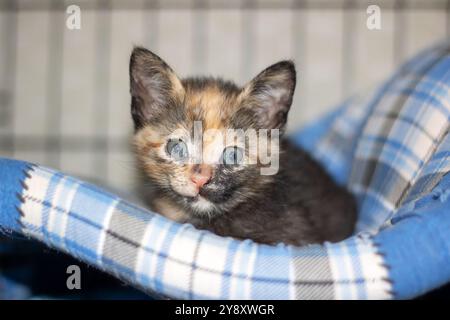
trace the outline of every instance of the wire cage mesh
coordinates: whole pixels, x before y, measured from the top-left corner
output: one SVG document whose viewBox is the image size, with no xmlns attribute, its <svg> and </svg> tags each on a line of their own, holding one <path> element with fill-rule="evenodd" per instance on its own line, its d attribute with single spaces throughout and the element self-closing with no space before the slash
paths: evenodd
<svg viewBox="0 0 450 320">
<path fill-rule="evenodd" d="M 450 1 L 427 0 L 393 1 L 298 0 L 284 1 L 268 0 L 230 1 L 222 0 L 116 1 L 0 0 L 0 155 L 40 163 L 80 177 L 122 189 L 130 189 L 134 184 L 134 166 L 129 140 L 133 128 L 129 114 L 128 59 L 133 45 L 142 45 L 159 54 L 182 76 L 203 74 L 226 77 L 243 84 L 267 65 L 285 58 L 294 59 L 297 65 L 299 80 L 289 122 L 289 129 L 293 130 L 323 114 L 341 99 L 382 79 L 404 60 L 422 48 L 448 36 L 450 21 Z M 69 30 L 65 25 L 67 5 L 77 4 L 81 10 L 81 30 Z M 377 4 L 381 10 L 381 30 L 369 30 L 366 26 L 367 6 Z"/>
</svg>

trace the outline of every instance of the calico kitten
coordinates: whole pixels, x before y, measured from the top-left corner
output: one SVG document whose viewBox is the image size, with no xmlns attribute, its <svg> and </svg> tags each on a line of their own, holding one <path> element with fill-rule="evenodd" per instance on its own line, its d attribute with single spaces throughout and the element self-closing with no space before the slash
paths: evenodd
<svg viewBox="0 0 450 320">
<path fill-rule="evenodd" d="M 232 82 L 211 78 L 193 78 L 179 79 L 169 66 L 155 54 L 139 46 L 132 53 L 130 61 L 130 72 L 131 112 L 135 128 L 133 140 L 138 162 L 145 178 L 146 199 L 153 210 L 177 221 L 190 223 L 200 229 L 207 229 L 219 235 L 244 239 L 249 238 L 259 243 L 274 244 L 281 242 L 297 245 L 342 240 L 352 234 L 356 218 L 356 208 L 354 199 L 346 190 L 336 185 L 323 169 L 305 152 L 281 137 L 279 148 L 279 169 L 276 174 L 266 175 L 261 173 L 262 164 L 259 157 L 255 163 L 243 162 L 244 158 L 250 157 L 249 152 L 236 145 L 227 146 L 217 152 L 214 139 L 201 139 L 201 149 L 194 148 L 192 142 L 196 123 L 201 122 L 203 130 L 214 129 L 220 132 L 230 128 L 237 129 L 278 129 L 282 136 L 291 104 L 296 82 L 296 71 L 292 61 L 282 61 L 267 68 L 244 87 L 239 87 Z M 217 157 L 217 163 L 193 163 L 182 160 L 190 159 L 196 153 L 196 157 Z"/>
</svg>

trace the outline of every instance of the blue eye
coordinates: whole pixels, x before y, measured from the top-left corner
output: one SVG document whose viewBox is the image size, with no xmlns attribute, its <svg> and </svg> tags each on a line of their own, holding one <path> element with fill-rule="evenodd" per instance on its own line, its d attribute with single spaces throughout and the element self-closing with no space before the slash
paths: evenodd
<svg viewBox="0 0 450 320">
<path fill-rule="evenodd" d="M 222 159 L 223 164 L 230 165 L 234 165 L 239 164 L 242 162 L 243 158 L 243 151 L 240 147 L 232 146 L 234 147 L 229 147 L 225 148 L 223 152 Z"/>
<path fill-rule="evenodd" d="M 188 156 L 188 149 L 186 143 L 184 142 L 180 139 L 170 139 L 167 143 L 166 147 L 166 151 L 169 156 L 175 160 L 180 161 L 186 159 Z"/>
</svg>

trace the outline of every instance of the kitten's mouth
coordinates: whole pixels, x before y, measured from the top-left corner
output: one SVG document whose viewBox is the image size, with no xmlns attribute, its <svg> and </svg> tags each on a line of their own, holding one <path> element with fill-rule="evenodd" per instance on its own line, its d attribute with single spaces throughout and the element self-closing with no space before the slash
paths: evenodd
<svg viewBox="0 0 450 320">
<path fill-rule="evenodd" d="M 190 204 L 197 203 L 195 202 L 203 201 L 212 202 L 205 193 L 204 191 L 203 193 L 201 188 L 198 193 L 194 195 L 190 195 L 182 194 L 179 192 L 178 192 L 172 188 L 172 191 L 180 196 L 184 199 Z"/>
<path fill-rule="evenodd" d="M 171 184 L 170 186 L 174 194 L 175 194 L 183 200 L 184 204 L 186 204 L 191 208 L 194 213 L 202 214 L 207 213 L 209 214 L 217 210 L 217 206 L 216 202 L 212 200 L 214 196 L 211 192 L 211 190 L 207 190 L 206 188 L 202 188 L 194 190 L 193 188 L 187 189 L 189 188 L 178 188 L 174 185 Z"/>
<path fill-rule="evenodd" d="M 199 194 L 198 195 L 194 197 L 190 197 L 188 200 L 190 206 L 194 212 L 194 213 L 202 215 L 205 214 L 210 214 L 216 211 L 217 209 L 215 204 L 208 199 L 203 196 Z"/>
</svg>

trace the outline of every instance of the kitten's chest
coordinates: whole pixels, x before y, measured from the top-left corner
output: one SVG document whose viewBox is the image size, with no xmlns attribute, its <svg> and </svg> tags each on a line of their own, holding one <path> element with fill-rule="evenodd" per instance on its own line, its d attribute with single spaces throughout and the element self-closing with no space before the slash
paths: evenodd
<svg viewBox="0 0 450 320">
<path fill-rule="evenodd" d="M 267 195 L 259 202 L 245 203 L 224 214 L 216 216 L 210 219 L 192 218 L 188 222 L 193 224 L 196 228 L 210 231 L 221 236 L 227 236 L 239 239 L 251 239 L 259 243 L 270 244 L 275 244 L 282 242 L 287 244 L 300 245 L 315 242 L 323 242 L 322 234 L 307 217 L 307 210 L 302 207 L 293 208 L 278 199 L 271 198 Z"/>
</svg>

